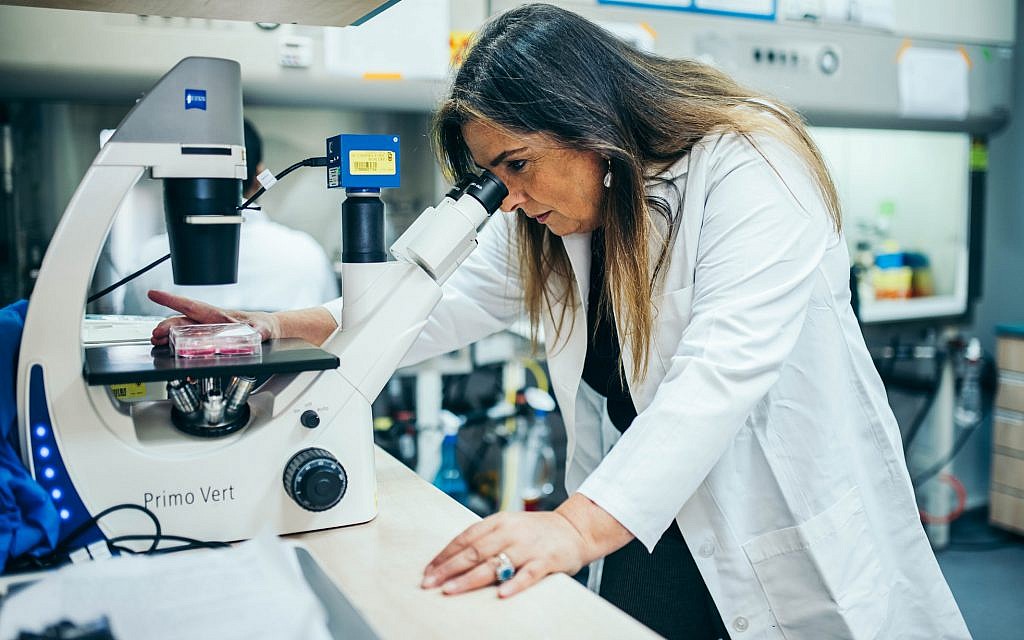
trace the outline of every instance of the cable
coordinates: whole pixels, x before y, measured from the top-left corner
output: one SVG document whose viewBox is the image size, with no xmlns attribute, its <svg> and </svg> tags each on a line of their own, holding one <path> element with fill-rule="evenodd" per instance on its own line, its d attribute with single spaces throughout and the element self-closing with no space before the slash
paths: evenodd
<svg viewBox="0 0 1024 640">
<path fill-rule="evenodd" d="M 164 256 L 87 298 L 87 303 L 92 303 L 134 279 L 154 268 L 171 257 L 170 253 Z M 295 163 L 275 176 L 275 180 L 280 180 L 298 168 L 306 166 L 313 167 L 323 167 L 327 165 L 327 157 L 311 157 Z M 257 192 L 235 209 L 240 210 L 249 209 L 253 202 L 266 192 L 266 188 L 262 186 Z"/>
<path fill-rule="evenodd" d="M 985 422 L 991 413 L 990 411 L 984 414 L 970 426 L 964 429 L 957 438 L 949 453 L 938 462 L 925 470 L 911 477 L 912 485 L 915 489 L 941 472 L 943 468 L 951 462 L 956 457 L 979 426 Z"/>
<path fill-rule="evenodd" d="M 229 548 L 230 544 L 218 541 L 205 541 L 187 537 L 168 534 L 157 536 L 146 534 L 138 535 L 122 535 L 107 540 L 108 545 L 114 546 L 119 550 L 123 550 L 133 554 L 138 552 L 127 547 L 116 546 L 123 542 L 152 540 L 157 545 L 164 540 L 185 543 L 178 546 L 167 548 L 159 548 L 148 550 L 144 554 L 160 554 L 194 549 L 211 548 Z"/>
<path fill-rule="evenodd" d="M 130 281 L 154 268 L 165 261 L 172 257 L 169 253 L 146 266 L 102 290 L 94 294 L 87 299 L 87 303 L 91 303 L 115 290 Z"/>
<path fill-rule="evenodd" d="M 108 550 L 112 553 L 151 555 L 206 548 L 223 548 L 231 545 L 221 541 L 205 541 L 187 537 L 163 533 L 159 519 L 154 512 L 143 506 L 129 503 L 123 503 L 106 509 L 77 526 L 49 553 L 37 557 L 26 554 L 12 560 L 6 568 L 7 573 L 15 573 L 23 571 L 47 569 L 66 563 L 69 559 L 74 541 L 98 524 L 101 519 L 113 513 L 124 510 L 136 510 L 145 514 L 154 523 L 154 534 L 144 534 L 124 535 L 104 540 Z M 149 541 L 150 545 L 142 552 L 120 544 L 133 541 Z M 172 547 L 159 547 L 163 541 L 183 543 Z"/>
<path fill-rule="evenodd" d="M 545 392 L 549 391 L 549 386 L 548 379 L 540 364 L 535 359 L 523 359 L 522 363 L 525 368 L 532 373 L 539 389 Z"/>
<path fill-rule="evenodd" d="M 70 547 L 70 543 L 85 533 L 92 527 L 98 525 L 99 521 L 106 516 L 121 510 L 137 510 L 148 516 L 154 524 L 155 532 L 154 537 L 158 539 L 162 533 L 161 525 L 157 516 L 149 509 L 140 505 L 128 503 L 124 503 L 107 508 L 84 522 L 73 530 L 58 544 L 53 553 L 66 553 Z M 148 551 L 153 551 L 157 548 L 158 540 L 155 540 Z"/>
<path fill-rule="evenodd" d="M 295 170 L 303 166 L 316 167 L 325 167 L 327 164 L 327 157 L 311 157 L 295 163 L 274 176 L 276 180 L 280 180 Z M 261 186 L 261 188 L 236 209 L 242 210 L 246 209 L 267 190 Z"/>
</svg>

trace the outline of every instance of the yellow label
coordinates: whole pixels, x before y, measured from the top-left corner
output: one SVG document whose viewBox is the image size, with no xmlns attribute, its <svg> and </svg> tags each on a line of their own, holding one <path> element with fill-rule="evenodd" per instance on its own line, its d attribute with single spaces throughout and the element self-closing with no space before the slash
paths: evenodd
<svg viewBox="0 0 1024 640">
<path fill-rule="evenodd" d="M 111 391 L 115 398 L 122 400 L 130 400 L 142 398 L 146 396 L 146 387 L 144 383 L 128 383 L 111 385 L 110 386 Z"/>
<path fill-rule="evenodd" d="M 460 66 L 472 36 L 472 32 L 466 31 L 451 31 L 449 38 L 449 49 L 450 63 L 454 66 Z"/>
<path fill-rule="evenodd" d="M 354 175 L 395 175 L 397 171 L 395 153 L 391 151 L 365 151 L 351 150 L 349 154 L 349 174 Z"/>
<path fill-rule="evenodd" d="M 982 141 L 973 141 L 970 152 L 970 169 L 973 171 L 987 171 L 988 165 L 988 154 L 987 147 Z"/>
</svg>

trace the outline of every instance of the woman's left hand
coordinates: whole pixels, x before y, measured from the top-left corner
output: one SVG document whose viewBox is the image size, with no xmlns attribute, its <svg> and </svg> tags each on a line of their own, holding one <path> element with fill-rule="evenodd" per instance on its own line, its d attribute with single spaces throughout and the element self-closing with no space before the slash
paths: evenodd
<svg viewBox="0 0 1024 640">
<path fill-rule="evenodd" d="M 534 584 L 547 575 L 558 572 L 573 574 L 579 571 L 586 563 L 583 537 L 566 517 L 556 512 L 499 512 L 471 526 L 453 540 L 425 568 L 422 588 L 431 588 L 440 585 L 443 593 L 450 595 L 464 592 L 495 584 L 500 563 L 498 555 L 504 553 L 515 569 L 515 576 L 499 586 L 498 595 L 502 597 L 510 596 Z"/>
<path fill-rule="evenodd" d="M 448 544 L 424 569 L 423 589 L 440 586 L 445 594 L 456 594 L 495 584 L 498 580 L 497 571 L 502 562 L 498 555 L 503 554 L 515 570 L 513 577 L 499 586 L 498 595 L 503 598 L 520 592 L 552 573 L 575 574 L 585 565 L 623 546 L 633 538 L 632 534 L 609 514 L 582 494 L 574 493 L 553 512 L 503 512 L 490 516 L 468 528 Z"/>
</svg>

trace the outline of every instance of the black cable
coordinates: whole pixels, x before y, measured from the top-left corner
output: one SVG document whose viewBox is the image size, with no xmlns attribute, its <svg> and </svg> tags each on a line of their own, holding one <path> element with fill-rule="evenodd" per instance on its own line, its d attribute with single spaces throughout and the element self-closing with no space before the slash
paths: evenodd
<svg viewBox="0 0 1024 640">
<path fill-rule="evenodd" d="M 106 295 L 139 276 L 149 271 L 170 258 L 171 254 L 169 253 L 164 256 L 113 284 L 102 290 L 94 294 L 87 299 L 87 303 L 91 303 Z"/>
<path fill-rule="evenodd" d="M 984 423 L 992 412 L 987 412 L 980 417 L 971 426 L 964 429 L 955 442 L 949 453 L 938 462 L 921 473 L 912 476 L 912 485 L 915 489 L 940 473 L 943 468 L 951 462 L 959 453 L 980 425 Z"/>
<path fill-rule="evenodd" d="M 161 525 L 155 513 L 143 506 L 128 503 L 124 503 L 107 508 L 84 522 L 71 531 L 51 552 L 38 556 L 34 556 L 27 553 L 15 558 L 5 567 L 5 571 L 9 573 L 47 569 L 67 562 L 72 542 L 81 536 L 98 523 L 103 518 L 118 511 L 127 510 L 137 510 L 147 515 L 154 524 L 155 533 L 151 534 L 156 538 L 147 552 L 155 551 L 159 542 L 158 538 L 162 535 Z M 108 549 L 114 550 L 108 543 Z"/>
<path fill-rule="evenodd" d="M 134 279 L 154 268 L 171 257 L 170 253 L 164 256 L 113 284 L 92 295 L 87 299 L 87 303 L 92 303 Z M 316 167 L 324 167 L 327 163 L 327 157 L 311 157 L 295 163 L 275 176 L 275 179 L 280 180 L 295 170 L 303 166 Z M 252 203 L 265 192 L 267 188 L 261 187 L 257 192 L 236 209 L 241 210 L 248 209 Z"/>
<path fill-rule="evenodd" d="M 306 166 L 313 167 L 323 167 L 327 165 L 327 157 L 311 157 L 295 163 L 274 176 L 276 180 L 280 180 L 298 168 Z M 236 209 L 242 210 L 246 209 L 267 190 L 261 186 L 261 188 Z"/>
<path fill-rule="evenodd" d="M 92 527 L 98 524 L 102 518 L 112 513 L 123 510 L 136 510 L 141 512 L 148 516 L 154 524 L 155 532 L 153 535 L 158 539 L 162 534 L 162 529 L 158 518 L 152 511 L 145 507 L 140 505 L 128 503 L 124 503 L 107 508 L 96 515 L 90 518 L 71 531 L 57 546 L 54 550 L 53 554 L 66 553 L 70 547 L 70 543 L 86 532 Z M 159 541 L 157 539 L 150 547 L 149 551 L 151 552 L 155 550 Z"/>
<path fill-rule="evenodd" d="M 107 508 L 76 527 L 50 552 L 38 557 L 25 554 L 14 559 L 6 566 L 7 573 L 47 569 L 66 563 L 69 558 L 73 542 L 98 523 L 103 518 L 113 513 L 124 510 L 137 510 L 148 516 L 154 524 L 154 533 L 117 536 L 104 541 L 109 551 L 132 555 L 140 554 L 151 555 L 198 549 L 225 548 L 231 545 L 221 541 L 205 541 L 183 536 L 163 533 L 159 520 L 155 513 L 144 506 L 128 503 L 124 503 Z M 149 547 L 142 552 L 120 544 L 133 541 L 150 541 Z M 183 543 L 172 547 L 159 547 L 163 541 Z"/>
<path fill-rule="evenodd" d="M 143 553 L 150 554 L 157 554 L 204 548 L 225 548 L 230 547 L 229 543 L 218 541 L 205 541 L 187 537 L 168 534 L 163 534 L 156 536 L 149 534 L 139 534 L 137 535 L 124 535 L 115 537 L 108 540 L 108 545 L 118 545 L 122 542 L 126 542 L 152 540 L 157 545 L 163 541 L 180 542 L 185 544 L 173 547 L 152 549 Z M 117 546 L 118 550 L 125 549 L 132 553 L 137 553 L 129 548 Z"/>
</svg>

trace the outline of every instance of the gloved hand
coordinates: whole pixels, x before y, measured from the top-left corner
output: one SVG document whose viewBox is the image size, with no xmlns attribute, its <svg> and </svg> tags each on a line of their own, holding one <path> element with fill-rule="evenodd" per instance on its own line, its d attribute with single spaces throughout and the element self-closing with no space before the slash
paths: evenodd
<svg viewBox="0 0 1024 640">
<path fill-rule="evenodd" d="M 172 327 L 193 324 L 236 323 L 248 324 L 259 332 L 264 341 L 282 337 L 279 318 L 272 313 L 247 311 L 225 310 L 200 301 L 156 290 L 152 290 L 147 293 L 150 300 L 179 312 L 184 315 L 169 318 L 161 322 L 154 328 L 151 341 L 155 345 L 166 345 L 169 340 L 169 334 Z"/>
</svg>

